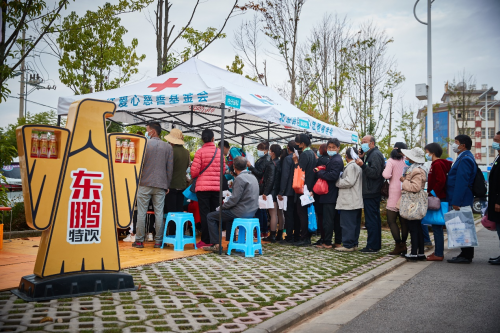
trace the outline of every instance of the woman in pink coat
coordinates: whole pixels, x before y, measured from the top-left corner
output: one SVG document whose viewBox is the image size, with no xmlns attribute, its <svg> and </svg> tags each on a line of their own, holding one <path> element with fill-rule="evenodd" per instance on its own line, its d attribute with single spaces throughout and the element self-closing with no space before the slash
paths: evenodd
<svg viewBox="0 0 500 333">
<path fill-rule="evenodd" d="M 201 220 L 201 241 L 197 243 L 197 247 L 211 246 L 208 228 L 207 217 L 208 213 L 215 211 L 219 204 L 220 182 L 220 161 L 221 151 L 214 145 L 214 132 L 206 128 L 202 133 L 202 138 L 204 145 L 196 152 L 190 169 L 193 180 L 197 177 L 195 190 L 198 199 L 199 209 Z M 225 164 L 223 171 L 225 173 Z"/>
<path fill-rule="evenodd" d="M 382 176 L 389 181 L 389 196 L 387 200 L 387 221 L 396 244 L 394 250 L 389 253 L 391 255 L 407 254 L 407 247 L 406 243 L 409 231 L 407 221 L 399 215 L 399 210 L 396 206 L 398 201 L 401 197 L 401 183 L 400 179 L 402 176 L 406 165 L 404 159 L 401 149 L 407 149 L 406 143 L 401 142 L 396 143 L 384 170 Z M 402 229 L 400 229 L 396 221 L 398 217 Z"/>
</svg>

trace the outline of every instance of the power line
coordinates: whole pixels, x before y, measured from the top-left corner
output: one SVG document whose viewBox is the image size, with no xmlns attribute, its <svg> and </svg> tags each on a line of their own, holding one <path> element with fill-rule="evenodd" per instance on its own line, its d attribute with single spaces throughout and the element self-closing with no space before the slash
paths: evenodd
<svg viewBox="0 0 500 333">
<path fill-rule="evenodd" d="M 56 109 L 57 111 L 57 108 L 55 107 L 50 106 L 36 102 L 25 99 L 26 101 L 36 104 L 46 107 L 48 107 L 52 109 Z M 14 96 L 10 95 L 9 97 L 19 99 L 21 98 Z"/>
</svg>

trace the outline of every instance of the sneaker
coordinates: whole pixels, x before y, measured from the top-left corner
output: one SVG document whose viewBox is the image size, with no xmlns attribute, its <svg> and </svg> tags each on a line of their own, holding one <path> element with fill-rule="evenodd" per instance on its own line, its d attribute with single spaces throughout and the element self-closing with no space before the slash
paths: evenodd
<svg viewBox="0 0 500 333">
<path fill-rule="evenodd" d="M 197 248 L 200 248 L 212 246 L 212 244 L 207 244 L 202 241 L 200 241 L 196 244 Z"/>
<path fill-rule="evenodd" d="M 152 233 L 148 233 L 146 241 L 148 242 L 152 242 L 154 241 L 153 236 L 153 234 Z"/>
<path fill-rule="evenodd" d="M 162 243 L 155 243 L 154 248 L 161 248 L 162 247 Z"/>
<path fill-rule="evenodd" d="M 323 243 L 324 244 L 323 238 L 322 240 L 321 238 L 316 242 L 311 245 L 317 246 L 319 245 L 320 247 Z"/>
<path fill-rule="evenodd" d="M 122 240 L 125 242 L 135 242 L 135 235 L 133 235 L 129 234 L 130 235 L 126 235 L 128 236 Z"/>
<path fill-rule="evenodd" d="M 132 247 L 137 248 L 144 248 L 144 243 L 142 242 L 134 242 L 133 244 L 132 242 Z"/>
<path fill-rule="evenodd" d="M 418 254 L 417 256 L 417 260 L 420 261 L 426 261 L 426 257 L 425 254 Z"/>
<path fill-rule="evenodd" d="M 417 255 L 407 254 L 406 253 L 405 258 L 408 262 L 416 262 L 418 261 L 418 257 Z"/>
<path fill-rule="evenodd" d="M 354 250 L 354 248 L 346 248 L 342 246 L 340 247 L 335 247 L 334 250 L 342 252 L 353 252 Z"/>
<path fill-rule="evenodd" d="M 358 252 L 370 254 L 374 253 L 378 253 L 378 250 L 374 250 L 367 248 L 363 248 L 365 249 L 362 249 Z"/>
<path fill-rule="evenodd" d="M 219 244 L 213 244 L 215 245 L 205 246 L 201 248 L 205 251 L 207 251 L 218 252 L 219 250 Z M 224 250 L 223 246 L 222 245 L 222 250 Z"/>
</svg>

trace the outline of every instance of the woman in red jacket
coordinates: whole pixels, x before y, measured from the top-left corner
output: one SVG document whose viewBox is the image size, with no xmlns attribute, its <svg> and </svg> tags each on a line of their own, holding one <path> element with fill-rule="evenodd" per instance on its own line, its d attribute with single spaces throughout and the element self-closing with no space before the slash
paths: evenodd
<svg viewBox="0 0 500 333">
<path fill-rule="evenodd" d="M 426 160 L 433 160 L 428 173 L 428 180 L 427 191 L 429 194 L 433 191 L 441 201 L 446 201 L 446 187 L 447 175 L 451 168 L 452 162 L 445 159 L 440 158 L 443 152 L 442 147 L 437 143 L 430 143 L 425 146 Z M 435 252 L 427 257 L 427 261 L 442 261 L 444 258 L 444 244 L 443 225 L 432 225 L 434 235 L 435 247 Z"/>
<path fill-rule="evenodd" d="M 190 170 L 193 181 L 197 177 L 195 190 L 198 199 L 199 209 L 201 220 L 201 241 L 197 243 L 197 247 L 211 246 L 208 228 L 207 217 L 208 213 L 215 211 L 219 204 L 220 182 L 220 161 L 221 151 L 214 145 L 214 132 L 206 128 L 202 133 L 202 138 L 204 145 L 195 154 Z M 223 171 L 225 173 L 225 165 Z"/>
</svg>

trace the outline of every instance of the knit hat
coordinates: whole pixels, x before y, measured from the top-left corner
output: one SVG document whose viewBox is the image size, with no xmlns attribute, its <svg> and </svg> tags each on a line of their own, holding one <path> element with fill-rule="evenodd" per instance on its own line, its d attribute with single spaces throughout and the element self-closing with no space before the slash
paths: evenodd
<svg viewBox="0 0 500 333">
<path fill-rule="evenodd" d="M 173 128 L 168 135 L 165 136 L 164 139 L 173 144 L 184 145 L 183 136 L 182 131 L 178 129 L 174 128 Z"/>
<path fill-rule="evenodd" d="M 425 163 L 425 156 L 424 152 L 421 148 L 417 147 L 414 148 L 410 150 L 406 149 L 401 149 L 401 152 L 409 159 L 417 163 Z"/>
<path fill-rule="evenodd" d="M 394 149 L 406 149 L 408 148 L 406 144 L 403 142 L 396 142 L 394 146 Z"/>
</svg>

